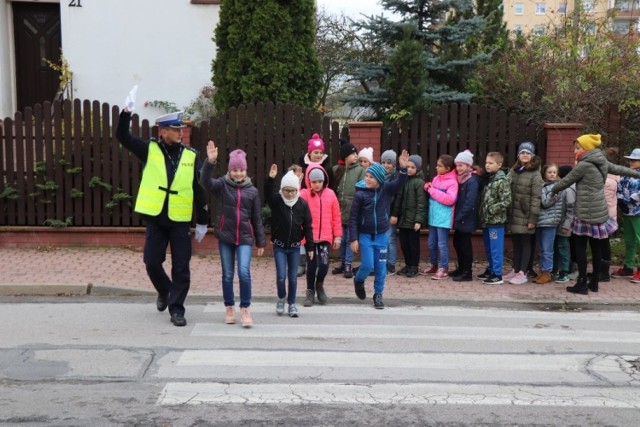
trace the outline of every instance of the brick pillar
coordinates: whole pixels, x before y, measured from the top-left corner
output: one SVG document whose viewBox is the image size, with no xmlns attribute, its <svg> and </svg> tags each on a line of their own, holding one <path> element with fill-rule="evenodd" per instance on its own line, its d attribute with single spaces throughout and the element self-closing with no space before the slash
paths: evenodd
<svg viewBox="0 0 640 427">
<path fill-rule="evenodd" d="M 184 124 L 187 126 L 182 129 L 182 143 L 187 146 L 191 146 L 190 142 L 193 124 L 191 121 L 186 121 L 185 119 Z"/>
<path fill-rule="evenodd" d="M 382 128 L 383 124 L 382 122 L 357 122 L 349 121 L 347 124 L 349 128 L 350 141 L 359 151 L 364 148 L 369 147 L 373 148 L 373 153 L 374 161 L 379 161 L 381 153 Z"/>
<path fill-rule="evenodd" d="M 559 165 L 570 165 L 573 167 L 575 163 L 574 142 L 582 133 L 584 125 L 579 123 L 545 123 L 544 126 L 547 141 L 546 160 L 547 163 L 555 163 Z"/>
</svg>

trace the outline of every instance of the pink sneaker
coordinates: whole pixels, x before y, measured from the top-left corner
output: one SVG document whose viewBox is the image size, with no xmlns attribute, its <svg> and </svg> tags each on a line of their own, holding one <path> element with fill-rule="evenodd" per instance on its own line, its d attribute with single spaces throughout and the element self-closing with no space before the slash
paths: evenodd
<svg viewBox="0 0 640 427">
<path fill-rule="evenodd" d="M 513 268 L 509 273 L 503 276 L 503 280 L 505 281 L 509 281 L 515 277 L 517 273 L 516 272 Z"/>
<path fill-rule="evenodd" d="M 630 278 L 630 281 L 633 283 L 640 283 L 640 271 L 636 271 L 638 272 L 634 273 L 633 277 Z"/>
<path fill-rule="evenodd" d="M 525 284 L 528 282 L 528 278 L 526 274 L 523 272 L 519 272 L 508 282 L 512 284 L 519 285 Z"/>
<path fill-rule="evenodd" d="M 433 274 L 437 273 L 437 266 L 432 264 L 429 264 L 428 266 L 420 271 L 420 274 L 424 275 Z"/>
<path fill-rule="evenodd" d="M 431 278 L 431 279 L 435 280 L 439 280 L 448 278 L 448 268 L 439 268 L 436 272 Z"/>
</svg>

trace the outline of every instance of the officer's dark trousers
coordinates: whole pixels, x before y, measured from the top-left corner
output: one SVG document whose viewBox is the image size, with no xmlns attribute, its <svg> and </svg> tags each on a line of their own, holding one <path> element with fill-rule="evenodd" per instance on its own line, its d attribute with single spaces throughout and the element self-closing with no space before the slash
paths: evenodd
<svg viewBox="0 0 640 427">
<path fill-rule="evenodd" d="M 189 223 L 177 223 L 167 226 L 148 222 L 146 229 L 146 238 L 144 250 L 144 261 L 148 275 L 157 292 L 161 295 L 169 295 L 169 314 L 185 314 L 184 302 L 190 287 L 190 261 L 192 252 Z M 171 278 L 166 274 L 163 266 L 166 256 L 167 246 L 171 244 L 171 259 L 172 263 Z"/>
</svg>

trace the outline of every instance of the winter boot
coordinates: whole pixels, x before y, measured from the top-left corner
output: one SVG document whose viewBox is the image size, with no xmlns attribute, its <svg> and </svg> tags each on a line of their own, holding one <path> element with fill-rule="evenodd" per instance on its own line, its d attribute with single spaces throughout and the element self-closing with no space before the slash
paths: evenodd
<svg viewBox="0 0 640 427">
<path fill-rule="evenodd" d="M 472 272 L 471 270 L 468 270 L 464 271 L 459 275 L 452 277 L 452 280 L 456 282 L 468 282 L 473 280 Z"/>
<path fill-rule="evenodd" d="M 346 264 L 342 263 L 340 265 L 334 268 L 333 267 L 332 273 L 333 275 L 342 274 L 344 273 L 345 269 L 345 265 Z"/>
<path fill-rule="evenodd" d="M 354 274 L 352 269 L 352 265 L 350 264 L 345 264 L 344 267 L 344 272 L 343 275 L 345 276 L 343 277 L 348 279 L 353 278 Z"/>
<path fill-rule="evenodd" d="M 448 276 L 453 279 L 454 277 L 462 275 L 464 273 L 465 269 L 464 269 L 459 266 L 456 269 L 448 273 Z"/>
<path fill-rule="evenodd" d="M 297 277 L 300 277 L 305 275 L 306 271 L 306 255 L 304 256 L 300 256 L 299 261 L 299 265 L 297 271 Z"/>
<path fill-rule="evenodd" d="M 366 299 L 366 292 L 364 284 L 364 282 L 358 282 L 354 276 L 354 289 L 357 296 L 360 300 L 362 300 Z"/>
<path fill-rule="evenodd" d="M 575 293 L 583 295 L 587 295 L 589 290 L 586 277 L 579 277 L 578 276 L 576 285 L 568 287 L 566 287 L 567 292 Z"/>
<path fill-rule="evenodd" d="M 588 289 L 593 292 L 598 292 L 599 285 L 599 281 L 598 278 L 594 277 L 592 277 L 590 281 L 588 283 Z"/>
<path fill-rule="evenodd" d="M 319 303 L 320 304 L 324 304 L 326 303 L 328 298 L 324 290 L 324 286 L 323 282 L 318 281 L 317 283 L 316 281 L 316 287 L 317 299 Z"/>
<path fill-rule="evenodd" d="M 306 292 L 306 297 L 303 304 L 305 308 L 306 307 L 310 307 L 313 306 L 314 302 L 314 296 L 315 292 L 314 289 L 307 289 Z"/>
</svg>

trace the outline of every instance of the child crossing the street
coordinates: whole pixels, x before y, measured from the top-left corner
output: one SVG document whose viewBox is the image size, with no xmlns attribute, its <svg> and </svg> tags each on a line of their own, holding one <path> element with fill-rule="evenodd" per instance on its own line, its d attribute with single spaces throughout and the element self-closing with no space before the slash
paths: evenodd
<svg viewBox="0 0 640 427">
<path fill-rule="evenodd" d="M 371 270 L 375 271 L 373 300 L 375 309 L 384 309 L 383 294 L 387 272 L 386 268 L 387 264 L 386 258 L 388 243 L 388 236 L 387 232 L 389 227 L 388 215 L 390 202 L 400 186 L 404 185 L 406 180 L 406 170 L 409 154 L 404 149 L 399 159 L 399 172 L 397 178 L 385 183 L 385 168 L 378 163 L 374 163 L 367 169 L 364 179 L 356 185 L 357 190 L 352 203 L 349 221 L 349 230 L 350 246 L 354 253 L 360 252 L 361 264 L 354 278 L 354 287 L 357 297 L 362 300 L 366 299 L 365 281 Z"/>
<path fill-rule="evenodd" d="M 288 313 L 290 317 L 298 317 L 298 310 L 296 304 L 297 282 L 297 268 L 299 264 L 300 248 L 304 247 L 309 259 L 313 259 L 314 253 L 314 246 L 311 215 L 307 202 L 300 198 L 300 181 L 293 170 L 286 173 L 281 180 L 279 192 L 275 190 L 275 181 L 278 171 L 277 165 L 273 163 L 265 184 L 265 195 L 268 205 L 271 210 L 271 238 L 276 268 L 276 279 L 278 300 L 276 304 L 276 314 L 283 315 L 285 306 L 285 298 L 288 305 Z M 288 277 L 288 290 L 285 284 Z"/>
</svg>

